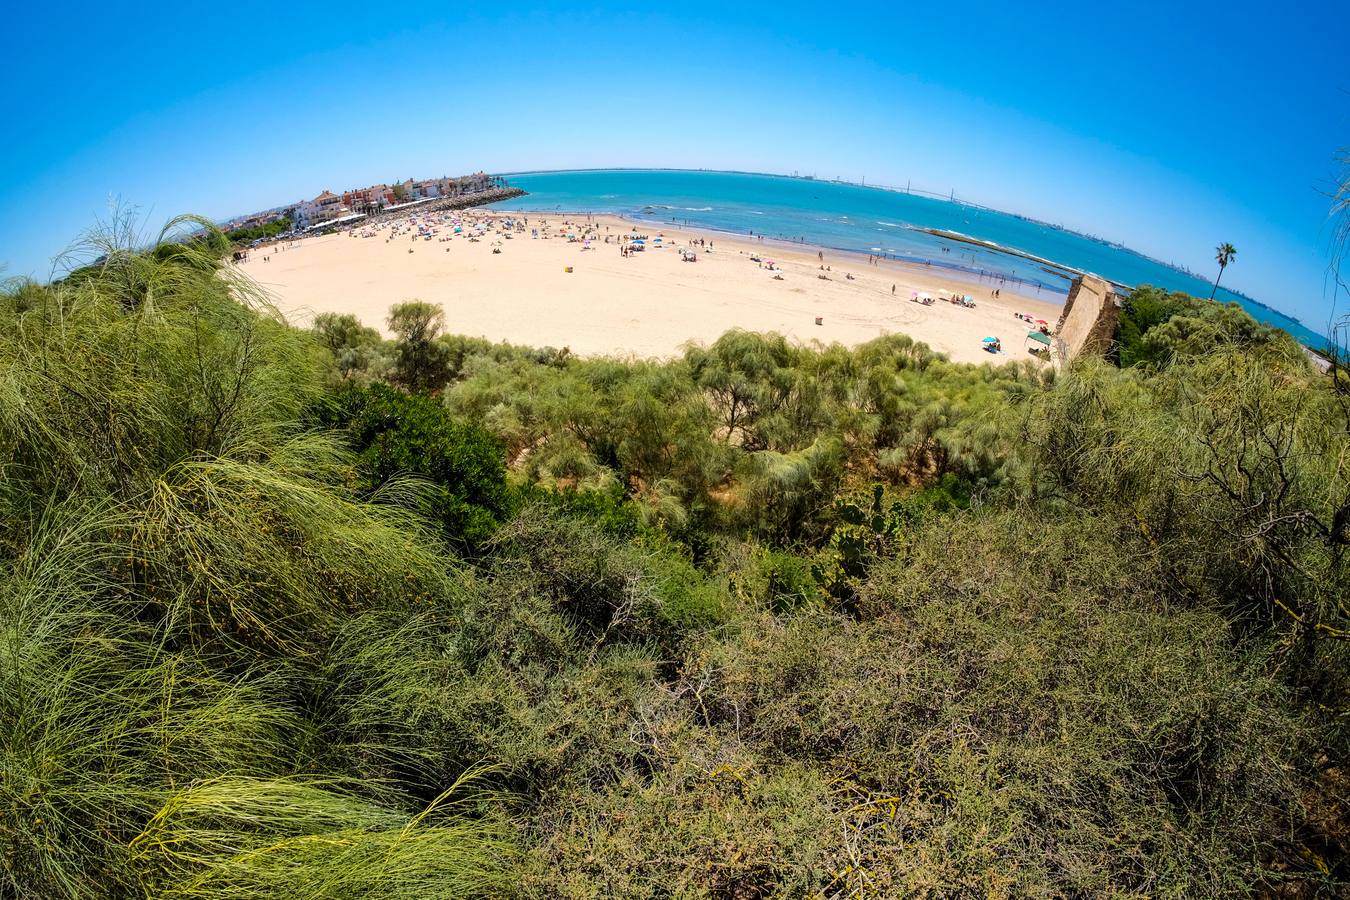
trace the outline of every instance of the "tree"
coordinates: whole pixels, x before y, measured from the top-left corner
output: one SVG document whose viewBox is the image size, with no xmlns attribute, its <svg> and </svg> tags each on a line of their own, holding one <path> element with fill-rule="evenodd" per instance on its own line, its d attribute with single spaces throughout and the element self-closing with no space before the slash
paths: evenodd
<svg viewBox="0 0 1350 900">
<path fill-rule="evenodd" d="M 1214 283 L 1210 299 L 1213 300 L 1223 271 L 1227 266 L 1235 257 L 1237 252 L 1231 243 L 1226 242 L 1219 245 L 1216 249 L 1216 260 L 1219 265 L 1219 274 Z"/>
<path fill-rule="evenodd" d="M 346 387 L 339 394 L 324 424 L 346 428 L 357 457 L 357 469 L 363 480 L 362 492 L 370 497 L 397 478 L 411 474 L 430 482 L 418 498 L 420 511 L 441 527 L 446 538 L 461 548 L 476 548 L 489 538 L 506 511 L 508 502 L 503 449 L 484 428 L 457 419 L 436 400 L 424 395 L 408 395 L 380 383 L 362 388 Z"/>
<path fill-rule="evenodd" d="M 267 223 L 254 226 L 237 228 L 227 232 L 226 236 L 233 244 L 242 244 L 255 240 L 275 237 L 291 230 L 293 226 L 292 219 L 288 216 L 284 216 Z"/>
<path fill-rule="evenodd" d="M 333 354 L 338 373 L 345 380 L 359 376 L 374 377 L 382 375 L 382 370 L 388 365 L 386 344 L 376 330 L 362 325 L 355 315 L 327 312 L 316 315 L 311 329 L 319 342 Z"/>
<path fill-rule="evenodd" d="M 394 305 L 387 320 L 390 329 L 397 337 L 394 380 L 412 391 L 432 390 L 443 386 L 449 377 L 448 362 L 449 350 L 436 339 L 444 326 L 444 310 L 438 305 L 414 300 Z"/>
</svg>

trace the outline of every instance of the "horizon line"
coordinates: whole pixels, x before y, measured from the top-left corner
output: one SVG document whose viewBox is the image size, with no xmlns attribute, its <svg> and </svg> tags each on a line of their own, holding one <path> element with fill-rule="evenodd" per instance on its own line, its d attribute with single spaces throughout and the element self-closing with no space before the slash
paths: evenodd
<svg viewBox="0 0 1350 900">
<path fill-rule="evenodd" d="M 512 176 L 596 172 L 675 172 L 744 175 L 845 185 L 862 189 L 915 196 L 996 213 L 1068 233 L 1136 256 L 1184 275 L 1209 281 L 1207 277 L 1175 263 L 1153 257 L 1124 243 L 1084 232 L 1074 228 L 973 201 L 957 199 L 953 188 L 949 197 L 925 190 L 903 189 L 890 185 L 858 183 L 839 179 L 825 179 L 809 176 L 749 170 L 663 166 L 599 166 L 576 168 L 532 169 L 493 173 L 495 177 L 507 178 Z M 1309 327 L 1297 317 L 1284 312 L 1237 289 L 1224 287 L 1227 292 L 1286 318 L 1305 328 Z"/>
</svg>

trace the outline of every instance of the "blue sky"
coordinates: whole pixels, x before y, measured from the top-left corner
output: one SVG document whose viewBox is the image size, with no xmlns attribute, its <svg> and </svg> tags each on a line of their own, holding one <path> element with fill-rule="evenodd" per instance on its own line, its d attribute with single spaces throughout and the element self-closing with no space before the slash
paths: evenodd
<svg viewBox="0 0 1350 900">
<path fill-rule="evenodd" d="M 658 166 L 809 172 L 942 191 L 1118 240 L 1153 256 L 1209 272 L 1215 243 L 1230 240 L 1240 252 L 1223 281 L 1320 329 L 1329 320 L 1327 199 L 1336 149 L 1350 144 L 1350 68 L 1344 53 L 1344 9 L 1330 2 L 1187 4 L 1045 4 L 1019 10 L 1006 3 L 922 4 L 641 4 L 581 7 L 409 3 L 295 3 L 203 8 L 176 3 L 28 5 L 9 11 L 0 103 L 11 129 L 0 153 L 0 187 L 10 214 L 0 218 L 0 259 L 9 274 L 47 277 L 51 259 L 118 198 L 138 206 L 151 225 L 184 211 L 222 218 L 334 189 L 411 176 L 571 167 Z"/>
</svg>

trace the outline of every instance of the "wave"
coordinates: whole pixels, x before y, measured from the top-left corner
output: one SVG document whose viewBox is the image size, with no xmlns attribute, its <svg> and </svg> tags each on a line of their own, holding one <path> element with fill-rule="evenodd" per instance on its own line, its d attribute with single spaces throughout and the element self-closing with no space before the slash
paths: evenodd
<svg viewBox="0 0 1350 900">
<path fill-rule="evenodd" d="M 1087 271 L 1097 271 L 1126 284 L 1151 283 L 1208 294 L 1210 287 L 1198 278 L 1132 250 L 1026 216 L 1000 212 L 939 197 L 925 199 L 905 192 L 872 193 L 868 204 L 855 206 L 854 189 L 816 181 L 803 197 L 782 186 L 788 182 L 757 176 L 732 174 L 719 177 L 750 179 L 728 195 L 726 186 L 703 173 L 676 173 L 676 181 L 668 181 L 666 171 L 638 170 L 621 174 L 608 171 L 534 173 L 522 184 L 533 196 L 496 207 L 511 209 L 585 209 L 593 205 L 639 211 L 643 217 L 656 220 L 678 215 L 678 211 L 718 213 L 706 220 L 732 224 L 750 214 L 767 220 L 754 231 L 791 233 L 819 243 L 831 241 L 867 251 L 867 242 L 881 235 L 901 240 L 905 253 L 922 259 L 952 257 L 935 253 L 938 244 L 947 245 L 947 240 L 927 234 L 925 226 L 975 234 L 998 247 L 963 246 L 959 256 L 991 271 L 1022 276 L 1028 267 L 999 248 L 1014 248 Z M 1311 346 L 1323 346 L 1327 341 L 1288 315 L 1226 291 L 1223 299 L 1239 299 L 1258 319 L 1290 330 Z M 677 198 L 703 197 L 703 207 L 697 208 L 672 203 Z M 892 211 L 896 218 L 868 222 L 867 216 Z M 746 208 L 752 203 L 764 203 L 767 209 Z M 855 220 L 847 209 L 857 209 L 859 217 Z M 894 253 L 892 248 L 870 251 Z"/>
</svg>

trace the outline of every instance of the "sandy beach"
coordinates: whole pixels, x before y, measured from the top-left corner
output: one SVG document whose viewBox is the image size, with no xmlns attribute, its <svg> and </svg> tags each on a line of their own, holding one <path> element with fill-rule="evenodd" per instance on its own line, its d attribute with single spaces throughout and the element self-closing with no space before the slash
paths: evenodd
<svg viewBox="0 0 1350 900">
<path fill-rule="evenodd" d="M 270 292 L 283 313 L 300 325 L 319 312 L 351 313 L 382 332 L 390 305 L 413 298 L 442 304 L 450 332 L 533 346 L 566 346 L 576 353 L 670 357 L 689 342 L 711 342 L 730 328 L 779 332 L 795 340 L 855 345 L 889 333 L 905 333 L 964 363 L 1033 359 L 1026 349 L 1027 326 L 1015 313 L 1055 323 L 1063 297 L 1047 294 L 1038 299 L 946 269 L 881 260 L 873 263 L 864 255 L 614 218 L 472 210 L 438 217 L 394 220 L 282 245 L 255 248 L 240 268 Z M 623 255 L 620 242 L 637 234 L 647 236 L 645 251 Z M 984 336 L 1001 337 L 1004 352 L 992 355 L 980 347 Z M 976 306 L 966 309 L 942 298 L 969 294 Z M 912 301 L 915 294 L 934 297 L 931 306 Z M 694 263 L 681 258 L 686 248 L 698 254 Z"/>
</svg>

